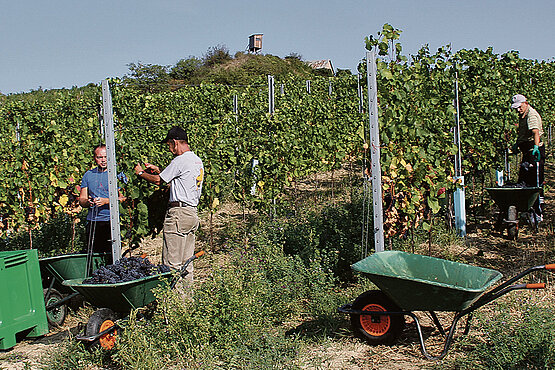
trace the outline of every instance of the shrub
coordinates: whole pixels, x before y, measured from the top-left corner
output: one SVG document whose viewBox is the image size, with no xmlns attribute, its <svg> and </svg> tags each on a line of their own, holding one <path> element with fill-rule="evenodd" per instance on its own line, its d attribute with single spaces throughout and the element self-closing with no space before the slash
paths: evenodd
<svg viewBox="0 0 555 370">
<path fill-rule="evenodd" d="M 460 343 L 469 351 L 467 358 L 455 360 L 455 365 L 460 368 L 505 369 L 551 369 L 555 367 L 555 323 L 553 319 L 555 312 L 553 305 L 544 303 L 520 296 L 519 299 L 514 298 L 507 303 L 499 303 L 495 308 L 493 316 L 480 314 L 475 332 L 481 332 L 479 339 L 473 336 Z"/>
</svg>

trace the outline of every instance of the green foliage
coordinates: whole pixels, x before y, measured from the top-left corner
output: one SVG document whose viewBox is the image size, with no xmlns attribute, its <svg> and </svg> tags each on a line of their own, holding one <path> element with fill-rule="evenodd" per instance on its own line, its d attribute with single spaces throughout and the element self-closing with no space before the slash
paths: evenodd
<svg viewBox="0 0 555 370">
<path fill-rule="evenodd" d="M 272 225 L 263 223 L 252 230 L 248 247 L 230 240 L 230 247 L 233 251 L 223 263 L 219 258 L 209 265 L 209 274 L 197 279 L 192 300 L 182 297 L 176 290 L 159 289 L 156 293 L 158 300 L 156 310 L 148 320 L 138 320 L 134 311 L 126 322 L 115 351 L 109 353 L 109 360 L 124 368 L 148 369 L 162 363 L 168 366 L 209 369 L 216 368 L 236 368 L 247 369 L 270 368 L 293 368 L 301 344 L 299 332 L 286 332 L 291 326 L 290 322 L 301 315 L 306 315 L 310 319 L 327 321 L 327 325 L 321 325 L 317 331 L 322 339 L 329 333 L 326 329 L 334 321 L 338 322 L 336 308 L 346 297 L 334 291 L 334 281 L 317 262 L 306 264 L 299 257 L 284 254 L 282 244 L 271 242 Z M 80 349 L 75 347 L 77 359 L 83 356 Z M 99 360 L 90 358 L 91 364 Z"/>
<path fill-rule="evenodd" d="M 138 62 L 137 64 L 133 63 L 129 63 L 128 65 L 130 72 L 129 76 L 124 77 L 124 81 L 129 85 L 145 91 L 153 92 L 165 89 L 165 86 L 169 81 L 168 67 L 154 64 L 145 64 Z"/>
<path fill-rule="evenodd" d="M 267 209 L 282 196 L 285 187 L 314 173 L 336 169 L 345 161 L 369 158 L 367 114 L 359 113 L 359 102 L 367 99 L 357 97 L 357 79 L 349 74 L 330 78 L 318 77 L 297 58 L 282 59 L 268 55 L 239 55 L 224 64 L 217 64 L 227 58 L 223 49 L 214 48 L 209 54 L 215 58 L 210 67 L 202 66 L 192 77 L 220 83 L 249 84 L 238 86 L 203 83 L 199 86 L 185 86 L 172 92 L 168 84 L 142 85 L 141 79 L 157 81 L 168 72 L 152 65 L 131 65 L 136 76 L 125 84 L 113 79 L 111 85 L 117 131 L 116 140 L 119 170 L 125 172 L 131 181 L 123 187 L 129 200 L 122 205 L 125 239 L 134 244 L 157 229 L 150 212 L 162 203 L 147 201 L 156 189 L 132 176 L 134 164 L 139 161 L 165 166 L 172 159 L 166 149 L 156 144 L 172 124 L 179 124 L 190 132 L 193 150 L 204 160 L 206 170 L 202 206 L 214 210 L 225 197 L 237 200 L 246 206 Z M 402 56 L 399 41 L 400 31 L 386 24 L 377 38 L 369 37 L 366 46 L 379 48 L 377 68 L 382 173 L 386 236 L 406 236 L 410 229 L 429 229 L 446 193 L 455 189 L 452 159 L 456 149 L 452 143 L 454 81 L 458 77 L 463 163 L 467 183 L 490 183 L 489 174 L 504 164 L 504 149 L 514 141 L 516 116 L 509 108 L 510 97 L 517 92 L 524 93 L 542 115 L 546 129 L 553 119 L 555 101 L 551 87 L 555 75 L 554 63 L 523 60 L 514 52 L 498 55 L 491 50 L 462 50 L 453 54 L 447 46 L 432 54 L 426 46 L 409 58 Z M 86 91 L 60 91 L 46 99 L 7 99 L 0 107 L 0 134 L 2 157 L 7 159 L 0 163 L 0 230 L 16 230 L 22 226 L 34 227 L 60 212 L 72 213 L 79 179 L 92 163 L 88 149 L 101 140 L 98 130 L 99 89 L 90 87 Z M 266 72 L 276 76 L 275 114 L 268 114 Z M 185 72 L 196 69 L 194 59 L 184 66 Z M 145 91 L 129 88 L 130 83 L 146 87 Z M 238 101 L 238 114 L 233 113 L 234 95 Z M 310 78 L 311 92 L 307 92 L 306 78 Z M 363 62 L 358 68 L 362 73 L 367 68 Z"/>
<path fill-rule="evenodd" d="M 453 361 L 457 368 L 482 369 L 550 369 L 555 367 L 555 323 L 553 319 L 555 312 L 554 306 L 528 298 L 513 299 L 507 303 L 496 305 L 493 319 L 480 314 L 477 329 L 483 333 L 479 341 L 474 337 L 469 338 L 466 342 L 460 343 L 470 351 L 465 358 Z"/>
<path fill-rule="evenodd" d="M 38 229 L 32 230 L 30 236 L 28 231 L 24 231 L 8 234 L 0 239 L 0 251 L 13 250 L 20 250 L 33 248 L 37 249 L 40 257 L 48 257 L 82 251 L 86 250 L 85 229 L 86 211 L 74 217 L 66 214 L 59 214 L 41 225 Z"/>
<path fill-rule="evenodd" d="M 199 70 L 202 65 L 202 60 L 195 57 L 190 57 L 187 59 L 182 59 L 177 62 L 175 66 L 171 68 L 170 77 L 176 80 L 191 81 L 193 77 Z"/>
<path fill-rule="evenodd" d="M 361 241 L 362 199 L 357 199 L 352 202 L 344 203 L 334 207 L 330 206 L 317 210 L 302 210 L 299 217 L 290 217 L 283 221 L 277 221 L 272 230 L 272 237 L 275 242 L 283 243 L 285 253 L 295 256 L 299 256 L 306 264 L 316 261 L 328 273 L 332 274 L 343 282 L 352 282 L 354 278 L 351 265 L 362 258 Z"/>
</svg>

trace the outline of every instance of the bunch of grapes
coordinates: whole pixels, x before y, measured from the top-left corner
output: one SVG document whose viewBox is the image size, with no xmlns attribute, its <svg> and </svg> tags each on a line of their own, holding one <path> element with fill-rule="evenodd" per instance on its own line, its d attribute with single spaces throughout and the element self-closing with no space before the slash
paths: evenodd
<svg viewBox="0 0 555 370">
<path fill-rule="evenodd" d="M 120 259 L 111 265 L 101 267 L 95 271 L 93 273 L 91 277 L 83 280 L 83 284 L 112 284 L 130 281 L 161 273 L 169 272 L 170 268 L 165 265 L 153 265 L 147 258 L 137 257 L 124 258 L 126 257 Z"/>
</svg>

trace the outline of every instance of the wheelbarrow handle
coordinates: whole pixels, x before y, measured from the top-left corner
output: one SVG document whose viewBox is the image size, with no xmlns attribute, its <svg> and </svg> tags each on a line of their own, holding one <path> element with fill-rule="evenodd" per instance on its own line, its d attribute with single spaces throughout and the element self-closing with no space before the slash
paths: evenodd
<svg viewBox="0 0 555 370">
<path fill-rule="evenodd" d="M 545 265 L 545 269 L 550 270 L 555 270 L 555 264 L 547 264 L 549 265 Z"/>
<path fill-rule="evenodd" d="M 170 283 L 170 288 L 173 289 L 177 283 L 179 279 L 185 277 L 188 273 L 187 268 L 190 263 L 195 259 L 205 254 L 205 252 L 203 251 L 199 251 L 185 261 L 178 274 L 174 276 L 171 282 Z"/>
<path fill-rule="evenodd" d="M 183 266 L 181 267 L 180 274 L 183 277 L 187 275 L 187 271 L 186 270 L 189 264 L 195 259 L 205 254 L 205 252 L 204 251 L 200 251 L 196 253 L 184 262 Z"/>
<path fill-rule="evenodd" d="M 525 289 L 545 289 L 546 285 L 545 283 L 530 283 L 525 285 Z"/>
</svg>

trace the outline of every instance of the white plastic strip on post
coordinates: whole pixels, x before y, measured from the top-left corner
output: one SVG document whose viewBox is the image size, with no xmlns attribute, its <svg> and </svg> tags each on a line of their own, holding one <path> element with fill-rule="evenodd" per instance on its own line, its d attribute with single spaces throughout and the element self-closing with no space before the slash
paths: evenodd
<svg viewBox="0 0 555 370">
<path fill-rule="evenodd" d="M 464 176 L 458 177 L 453 177 L 457 184 L 457 188 L 454 194 L 454 201 L 455 223 L 455 227 L 460 237 L 466 237 L 466 214 L 465 199 Z"/>
<path fill-rule="evenodd" d="M 372 190 L 374 239 L 375 243 L 375 252 L 380 252 L 384 251 L 383 206 L 382 205 L 382 186 L 380 160 L 380 145 L 379 134 L 378 111 L 376 58 L 375 49 L 366 53 L 367 68 L 368 102 L 368 106 L 370 142 Z"/>
<path fill-rule="evenodd" d="M 107 159 L 107 164 L 109 185 L 109 202 L 112 249 L 112 256 L 114 262 L 121 258 L 121 239 L 120 228 L 119 205 L 116 166 L 115 143 L 114 126 L 113 119 L 112 100 L 109 85 L 107 80 L 102 80 L 103 118 Z"/>
</svg>

